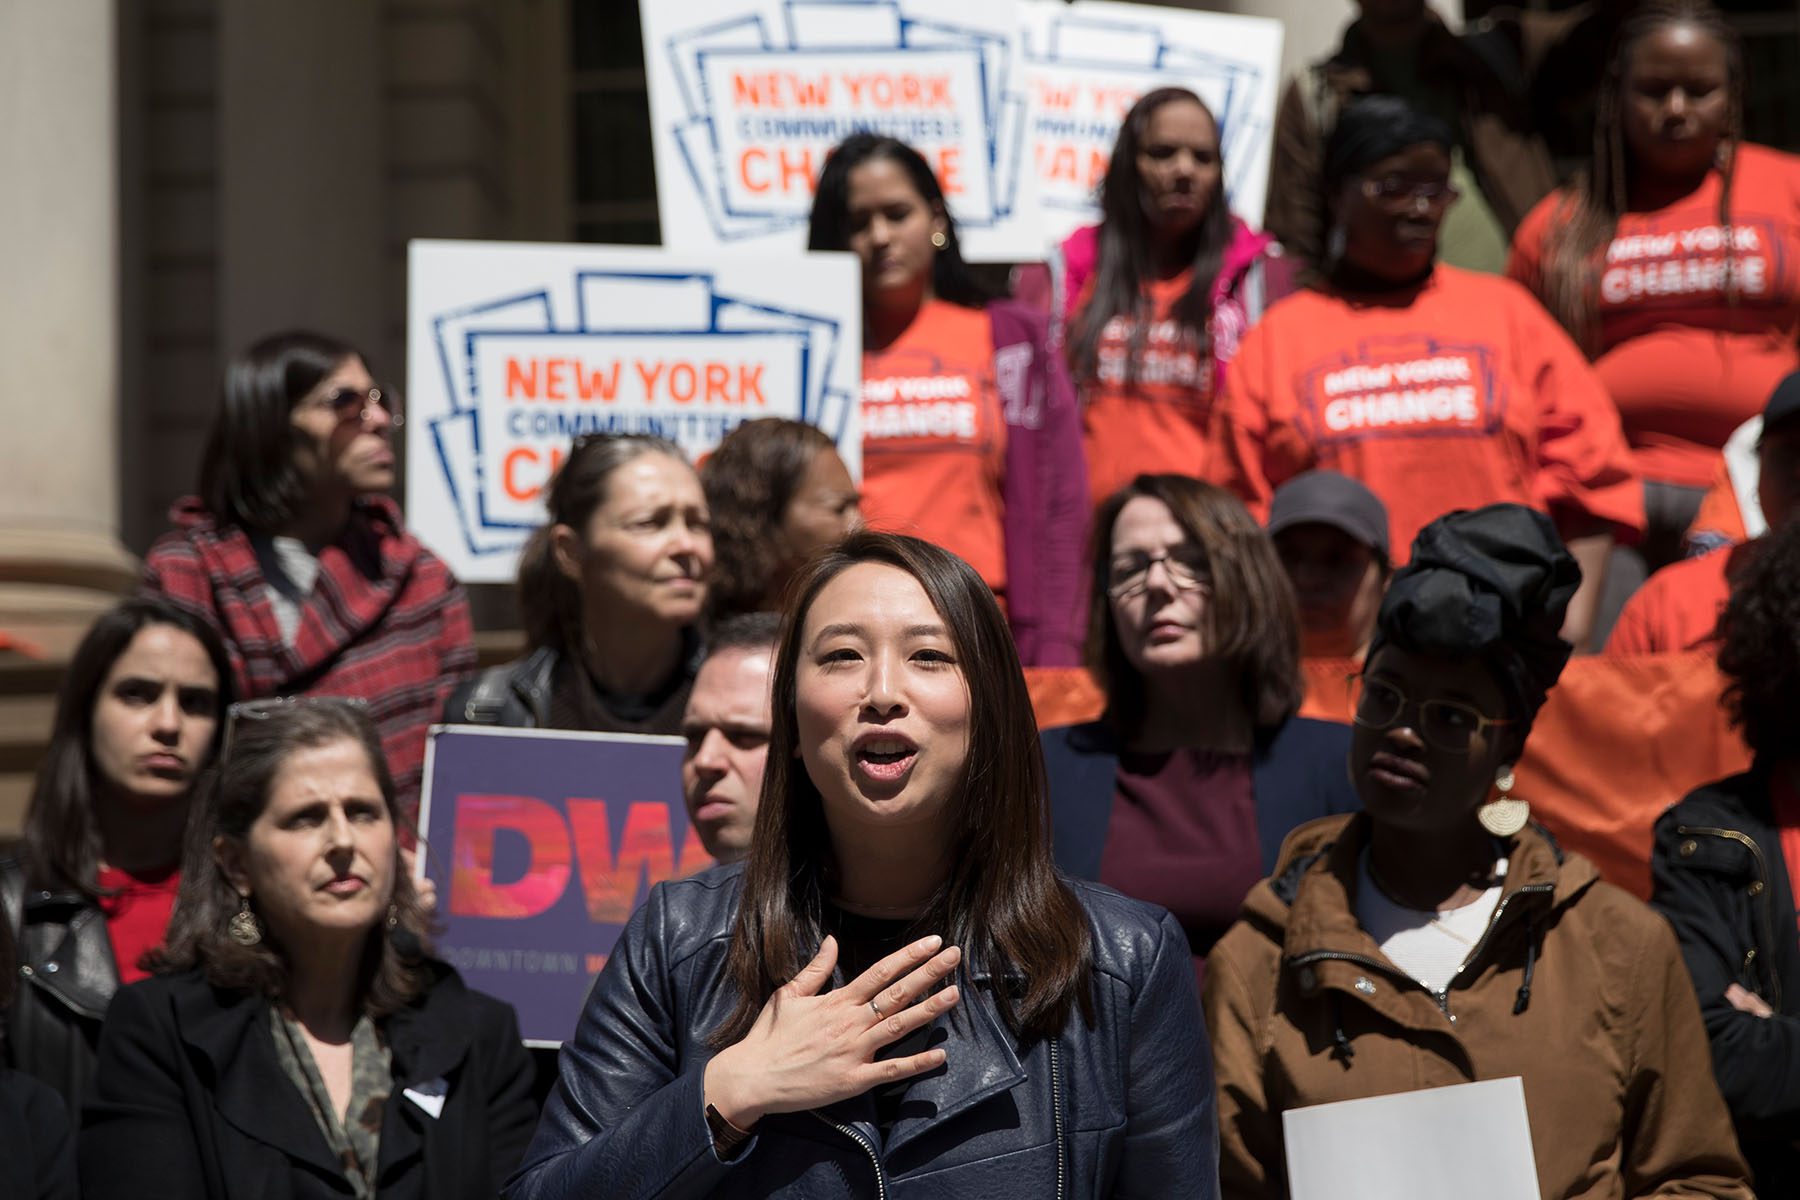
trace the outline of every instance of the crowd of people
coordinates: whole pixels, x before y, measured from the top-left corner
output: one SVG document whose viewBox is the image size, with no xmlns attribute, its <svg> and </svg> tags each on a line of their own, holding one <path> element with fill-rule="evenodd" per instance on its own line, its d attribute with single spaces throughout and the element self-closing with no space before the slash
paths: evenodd
<svg viewBox="0 0 1800 1200">
<path fill-rule="evenodd" d="M 1126 113 L 1099 193 L 1101 220 L 1061 245 L 1040 295 L 990 296 L 961 258 L 956 223 L 925 157 L 893 137 L 852 135 L 823 163 L 808 242 L 862 263 L 862 480 L 817 428 L 777 418 L 741 423 L 701 462 L 652 435 L 596 434 L 570 446 L 517 568 L 523 655 L 477 670 L 467 600 L 391 501 L 401 407 L 358 349 L 312 332 L 266 337 L 229 364 L 198 482 L 146 559 L 141 591 L 95 623 L 69 662 L 21 841 L 0 861 L 1 1173 L 29 1196 L 312 1197 L 1287 1196 L 1284 1112 L 1323 1103 L 1517 1075 L 1544 1197 L 1783 1196 L 1800 1187 L 1800 520 L 1800 160 L 1743 141 L 1744 61 L 1730 28 L 1706 0 L 1597 5 L 1576 31 L 1613 47 L 1591 87 L 1557 92 L 1558 112 L 1591 106 L 1594 149 L 1560 188 L 1542 91 L 1521 87 L 1491 28 L 1454 36 L 1421 4 L 1368 2 L 1337 53 L 1293 82 L 1281 103 L 1265 233 L 1229 211 L 1217 120 L 1193 91 L 1157 88 Z M 434 894 L 412 862 L 427 727 L 439 723 L 682 737 L 686 813 L 715 866 L 649 889 L 551 1060 L 532 1061 L 508 1005 L 472 990 L 432 952 Z M 1753 767 L 1700 789 L 1655 821 L 1652 903 L 1632 898 L 1535 820 L 1513 772 L 1568 661 L 1600 651 L 1714 653 Z M 1038 729 L 1027 672 L 1083 667 L 1105 697 L 1097 720 Z M 1350 726 L 1302 716 L 1306 660 L 1338 660 L 1356 687 Z M 966 418 L 923 431 L 901 409 L 923 378 Z"/>
</svg>

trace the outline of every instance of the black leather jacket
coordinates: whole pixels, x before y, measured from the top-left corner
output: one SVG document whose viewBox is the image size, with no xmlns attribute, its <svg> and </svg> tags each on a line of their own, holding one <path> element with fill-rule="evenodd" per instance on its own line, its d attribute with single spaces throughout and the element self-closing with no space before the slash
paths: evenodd
<svg viewBox="0 0 1800 1200">
<path fill-rule="evenodd" d="M 1711 1046 L 1715 1075 L 1737 1125 L 1740 1142 L 1761 1196 L 1800 1196 L 1800 937 L 1796 933 L 1795 896 L 1770 805 L 1769 776 L 1761 768 L 1704 786 L 1668 810 L 1656 824 L 1652 854 L 1653 906 L 1673 924 L 1696 989 Z M 1736 1009 L 1724 997 L 1733 982 L 1758 995 L 1775 1011 L 1766 1019 Z"/>
<path fill-rule="evenodd" d="M 1096 1022 L 1090 1029 L 1076 1013 L 1060 1037 L 1023 1047 L 1002 1023 L 987 991 L 991 979 L 975 964 L 964 982 L 960 1021 L 938 1020 L 948 1061 L 941 1069 L 914 1080 L 884 1143 L 869 1095 L 816 1110 L 765 1116 L 748 1144 L 728 1163 L 716 1155 L 704 1113 L 702 1072 L 712 1053 L 707 1037 L 727 1016 L 736 997 L 723 972 L 740 885 L 740 865 L 660 884 L 635 913 L 594 986 L 573 1039 L 563 1046 L 559 1080 L 520 1173 L 508 1185 L 509 1200 L 737 1197 L 877 1198 L 938 1197 L 1154 1197 L 1210 1200 L 1218 1195 L 1214 1084 L 1185 935 L 1169 914 L 1092 883 L 1072 883 L 1093 925 Z"/>
<path fill-rule="evenodd" d="M 71 1113 L 78 1113 L 82 1095 L 92 1075 L 102 1019 L 120 981 L 103 913 L 85 896 L 75 891 L 48 891 L 29 889 L 23 864 L 15 857 L 0 858 L 0 913 L 15 932 L 18 977 L 16 995 L 5 1016 L 7 1058 L 13 1067 L 52 1086 L 67 1100 Z"/>
</svg>

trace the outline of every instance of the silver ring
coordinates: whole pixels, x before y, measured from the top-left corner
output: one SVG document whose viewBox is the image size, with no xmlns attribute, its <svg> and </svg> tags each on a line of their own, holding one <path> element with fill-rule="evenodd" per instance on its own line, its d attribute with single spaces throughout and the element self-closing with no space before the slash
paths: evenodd
<svg viewBox="0 0 1800 1200">
<path fill-rule="evenodd" d="M 869 1006 L 872 1010 L 878 1019 L 884 1018 L 884 1014 L 876 999 L 869 1000 Z"/>
</svg>

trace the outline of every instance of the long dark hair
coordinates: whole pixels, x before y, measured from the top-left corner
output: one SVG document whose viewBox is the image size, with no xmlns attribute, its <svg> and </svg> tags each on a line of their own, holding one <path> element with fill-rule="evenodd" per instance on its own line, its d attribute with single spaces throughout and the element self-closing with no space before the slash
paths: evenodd
<svg viewBox="0 0 1800 1200">
<path fill-rule="evenodd" d="M 813 563 L 798 582 L 776 655 L 768 762 L 726 970 L 737 991 L 736 1007 L 714 1036 L 715 1045 L 728 1045 L 744 1037 L 770 995 L 809 961 L 822 941 L 825 899 L 834 893 L 837 870 L 820 793 L 797 756 L 797 669 L 806 614 L 825 586 L 852 566 L 871 562 L 897 568 L 917 580 L 946 625 L 970 695 L 968 753 L 956 795 L 945 807 L 956 862 L 920 921 L 963 949 L 966 963 L 991 972 L 996 1003 L 1009 1027 L 1022 1038 L 1033 1041 L 1060 1033 L 1076 1009 L 1092 1022 L 1092 936 L 1084 909 L 1053 866 L 1049 845 L 1045 772 L 1029 696 L 1008 628 L 988 588 L 966 562 L 915 537 L 859 531 Z M 1004 983 L 1014 975 L 1022 980 L 1016 992 Z"/>
<path fill-rule="evenodd" d="M 745 422 L 731 431 L 702 465 L 700 472 L 713 524 L 714 565 L 708 588 L 709 611 L 715 619 L 758 610 L 768 604 L 775 573 L 795 566 L 771 554 L 787 507 L 816 455 L 836 448 L 831 438 L 813 425 L 782 418 L 766 418 Z"/>
<path fill-rule="evenodd" d="M 219 731 L 233 692 L 233 674 L 228 654 L 217 632 L 208 622 L 162 598 L 141 598 L 124 601 L 95 620 L 73 654 L 59 689 L 48 746 L 37 772 L 24 825 L 21 849 L 28 881 L 34 889 L 76 891 L 92 899 L 98 898 L 97 873 L 102 851 L 95 811 L 97 792 L 92 746 L 94 708 L 101 688 L 114 665 L 143 628 L 160 625 L 175 629 L 198 640 L 218 675 Z M 213 764 L 221 735 L 217 730 L 201 765 L 202 772 Z"/>
<path fill-rule="evenodd" d="M 429 972 L 423 961 L 431 921 L 398 854 L 407 820 L 397 804 L 394 785 L 375 726 L 363 707 L 350 701 L 307 697 L 235 719 L 222 763 L 202 792 L 202 804 L 189 824 L 177 901 L 164 945 L 145 958 L 150 970 L 165 974 L 200 968 L 214 987 L 278 998 L 286 992 L 289 966 L 272 931 L 265 925 L 262 941 L 245 947 L 227 935 L 228 922 L 240 908 L 240 897 L 214 855 L 215 837 L 243 845 L 253 824 L 267 806 L 274 781 L 282 765 L 296 751 L 348 741 L 358 744 L 367 756 L 394 828 L 392 924 L 380 923 L 368 938 L 361 963 L 363 1011 L 376 1018 L 403 1008 L 426 989 Z"/>
<path fill-rule="evenodd" d="M 1109 498 L 1096 513 L 1091 545 L 1090 624 L 1086 653 L 1088 668 L 1107 694 L 1107 721 L 1127 740 L 1142 726 L 1148 697 L 1142 676 L 1127 658 L 1113 617 L 1109 592 L 1114 527 L 1122 510 L 1133 498 L 1148 497 L 1164 503 L 1189 539 L 1206 553 L 1213 590 L 1205 609 L 1203 637 L 1207 652 L 1228 664 L 1240 706 L 1258 733 L 1277 727 L 1298 711 L 1304 695 L 1298 614 L 1292 588 L 1269 536 L 1231 492 L 1181 474 L 1140 475 Z"/>
<path fill-rule="evenodd" d="M 935 252 L 932 275 L 933 296 L 969 308 L 982 308 L 991 298 L 970 272 L 961 254 L 958 232 L 939 183 L 926 160 L 908 144 L 891 137 L 864 132 L 848 136 L 829 153 L 818 181 L 809 223 L 808 249 L 841 251 L 849 249 L 849 178 L 852 171 L 872 159 L 885 158 L 901 167 L 928 208 L 944 215 L 946 244 Z"/>
<path fill-rule="evenodd" d="M 686 465 L 688 460 L 681 448 L 672 441 L 646 433 L 593 434 L 575 439 L 568 456 L 551 479 L 545 493 L 549 521 L 534 532 L 521 552 L 517 573 L 517 593 L 528 647 L 533 650 L 549 646 L 568 652 L 581 647 L 582 606 L 579 588 L 560 568 L 554 556 L 554 526 L 564 524 L 583 536 L 595 511 L 605 502 L 612 473 L 645 454 L 662 454 Z"/>
<path fill-rule="evenodd" d="M 1636 46 L 1650 34 L 1677 25 L 1691 25 L 1718 41 L 1725 51 L 1729 84 L 1729 116 L 1721 144 L 1721 185 L 1717 222 L 1728 231 L 1733 228 L 1730 209 L 1737 146 L 1742 140 L 1744 124 L 1745 69 L 1739 38 L 1722 13 L 1708 0 L 1646 0 L 1622 25 L 1598 90 L 1592 160 L 1568 188 L 1549 227 L 1544 249 L 1541 290 L 1544 305 L 1591 357 L 1598 352 L 1598 276 L 1604 268 L 1604 251 L 1616 234 L 1619 218 L 1628 208 L 1629 166 L 1622 125 L 1624 74 Z M 1738 285 L 1732 238 L 1726 237 L 1726 303 L 1737 303 Z"/>
<path fill-rule="evenodd" d="M 1218 120 L 1194 92 L 1181 87 L 1164 87 L 1146 93 L 1132 106 L 1121 124 L 1101 186 L 1098 261 L 1091 296 L 1072 324 L 1069 346 L 1070 367 L 1078 379 L 1092 378 L 1097 372 L 1099 343 L 1108 324 L 1117 316 L 1133 319 L 1126 369 L 1126 382 L 1135 381 L 1149 314 L 1144 288 L 1151 274 L 1150 220 L 1144 208 L 1136 161 L 1154 113 L 1171 102 L 1189 102 L 1201 108 L 1218 133 Z M 1211 291 L 1234 234 L 1234 223 L 1225 194 L 1222 169 L 1193 237 L 1192 278 L 1187 290 L 1173 305 L 1172 316 L 1187 332 L 1204 338 L 1212 311 Z"/>
<path fill-rule="evenodd" d="M 262 338 L 233 360 L 226 369 L 220 402 L 207 437 L 200 473 L 200 497 L 215 519 L 261 532 L 278 528 L 293 518 L 307 500 L 306 484 L 292 462 L 298 436 L 291 422 L 292 407 L 349 357 L 367 358 L 345 342 L 311 331 L 290 331 Z"/>
</svg>

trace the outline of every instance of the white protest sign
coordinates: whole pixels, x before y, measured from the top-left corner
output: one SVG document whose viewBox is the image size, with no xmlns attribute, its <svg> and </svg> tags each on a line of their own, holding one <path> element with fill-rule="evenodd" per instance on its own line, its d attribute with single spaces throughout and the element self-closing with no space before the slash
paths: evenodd
<svg viewBox="0 0 1800 1200">
<path fill-rule="evenodd" d="M 1292 1109 L 1282 1113 L 1291 1198 L 1300 1200 L 1541 1200 L 1521 1079 L 1514 1077 Z"/>
<path fill-rule="evenodd" d="M 1022 6 L 1029 98 L 1028 128 L 1045 236 L 1054 244 L 1078 227 L 1100 219 L 1095 197 L 1123 116 L 1140 95 L 1162 86 L 1181 86 L 1197 93 L 1218 120 L 1227 194 L 1233 211 L 1260 228 L 1267 186 L 1272 133 L 1278 98 L 1283 25 L 1271 19 L 1086 0 L 1070 5 L 1057 0 L 1032 0 Z"/>
<path fill-rule="evenodd" d="M 743 420 L 777 416 L 809 421 L 832 435 L 853 474 L 860 474 L 860 285 L 856 260 L 848 254 L 682 255 L 635 247 L 413 241 L 409 255 L 407 445 L 407 508 L 410 527 L 466 581 L 511 582 L 519 548 L 545 517 L 542 489 L 576 435 L 605 432 L 644 432 L 666 436 L 698 458 Z"/>
<path fill-rule="evenodd" d="M 896 137 L 918 149 L 935 170 L 959 228 L 964 256 L 977 262 L 1039 257 L 1043 245 L 1024 135 L 1025 100 L 1016 5 L 1009 0 L 643 0 L 640 4 L 663 244 L 696 253 L 727 247 L 797 251 L 805 246 L 814 186 L 829 149 L 853 132 L 865 130 Z"/>
</svg>

